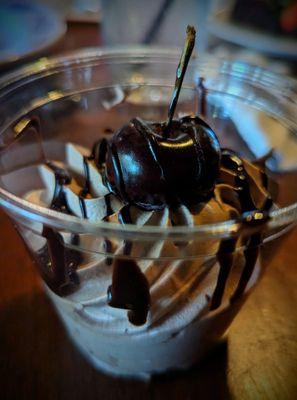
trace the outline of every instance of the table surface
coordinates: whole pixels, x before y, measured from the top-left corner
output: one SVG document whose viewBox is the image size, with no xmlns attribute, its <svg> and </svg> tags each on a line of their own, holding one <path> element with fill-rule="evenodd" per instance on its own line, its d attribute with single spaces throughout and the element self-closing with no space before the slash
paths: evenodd
<svg viewBox="0 0 297 400">
<path fill-rule="evenodd" d="M 150 383 L 116 379 L 103 375 L 92 368 L 79 353 L 69 340 L 52 306 L 46 296 L 30 258 L 7 216 L 0 210 L 0 383 L 2 399 L 106 399 L 229 399 L 252 400 L 259 399 L 280 400 L 297 398 L 297 255 L 294 250 L 296 246 L 297 230 L 291 232 L 283 241 L 276 254 L 268 264 L 266 273 L 229 330 L 228 335 L 198 366 L 185 373 L 154 377 Z M 58 52 L 88 45 L 100 45 L 100 36 L 96 25 L 71 25 L 66 36 L 52 51 Z M 276 248 L 274 244 L 266 250 L 266 258 Z"/>
</svg>

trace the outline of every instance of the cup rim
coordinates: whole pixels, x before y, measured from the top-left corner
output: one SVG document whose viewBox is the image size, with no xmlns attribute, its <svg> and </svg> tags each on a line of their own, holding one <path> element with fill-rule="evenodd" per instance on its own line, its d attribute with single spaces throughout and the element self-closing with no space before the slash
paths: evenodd
<svg viewBox="0 0 297 400">
<path fill-rule="evenodd" d="M 192 238 L 197 236 L 206 237 L 223 237 L 236 235 L 246 229 L 239 221 L 233 219 L 217 223 L 190 226 L 172 226 L 168 227 L 148 226 L 139 227 L 131 224 L 124 225 L 103 221 L 93 222 L 74 216 L 67 215 L 31 203 L 11 193 L 0 187 L 0 204 L 11 214 L 48 225 L 63 230 L 82 233 L 112 235 L 124 237 L 138 237 L 156 240 L 156 236 L 178 239 Z M 148 46 L 120 46 L 107 48 L 89 48 L 67 52 L 58 56 L 42 58 L 5 75 L 0 80 L 0 99 L 12 87 L 22 80 L 35 75 L 37 79 L 50 71 L 62 66 L 67 68 L 80 63 L 85 64 L 107 59 L 124 59 L 128 57 L 142 57 L 171 58 L 175 60 L 180 56 L 180 49 Z M 199 66 L 209 64 L 216 66 L 223 64 L 230 66 L 235 72 L 240 71 L 244 78 L 248 79 L 256 72 L 261 74 L 261 85 L 268 87 L 273 84 L 273 88 L 286 86 L 295 88 L 297 93 L 297 80 L 291 77 L 285 77 L 260 67 L 243 62 L 218 59 L 208 55 L 201 61 L 193 60 L 192 65 Z M 287 206 L 269 212 L 269 219 L 266 225 L 268 229 L 272 229 L 297 222 L 297 202 Z"/>
</svg>

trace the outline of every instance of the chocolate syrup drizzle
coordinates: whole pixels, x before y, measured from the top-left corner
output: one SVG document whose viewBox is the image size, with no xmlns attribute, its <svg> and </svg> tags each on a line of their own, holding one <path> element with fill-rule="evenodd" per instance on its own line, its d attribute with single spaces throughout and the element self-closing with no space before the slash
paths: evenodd
<svg viewBox="0 0 297 400">
<path fill-rule="evenodd" d="M 217 255 L 217 259 L 219 263 L 220 267 L 219 273 L 216 286 L 212 297 L 210 309 L 213 310 L 219 307 L 221 303 L 225 289 L 228 278 L 232 267 L 233 261 L 233 253 L 236 247 L 236 240 L 232 239 L 221 240 L 219 248 Z"/>
<path fill-rule="evenodd" d="M 90 156 L 89 155 L 88 160 L 93 161 L 98 169 L 98 170 L 102 171 L 105 163 L 107 149 L 108 145 L 108 141 L 104 138 L 102 138 L 95 142 L 92 148 Z M 110 195 L 104 197 L 106 208 L 106 217 L 102 220 L 108 222 L 109 216 L 113 214 L 113 211 L 111 206 Z M 110 254 L 112 251 L 112 242 L 108 238 L 104 237 L 104 241 L 103 244 L 105 253 Z M 105 261 L 107 265 L 112 265 L 113 259 L 107 256 Z M 112 133 L 113 131 L 109 128 L 105 128 L 104 133 Z"/>
<path fill-rule="evenodd" d="M 81 253 L 75 250 L 69 249 L 65 247 L 63 238 L 58 231 L 44 225 L 42 234 L 47 240 L 46 246 L 40 250 L 38 256 L 41 260 L 43 266 L 45 264 L 51 267 L 51 272 L 43 271 L 47 278 L 46 280 L 51 288 L 56 292 L 63 295 L 74 290 L 79 283 L 79 278 L 76 272 L 76 270 L 81 261 Z M 71 183 L 71 176 L 67 171 L 55 165 L 55 164 L 47 160 L 46 165 L 54 172 L 55 178 L 55 186 L 54 193 L 50 208 L 56 211 L 71 215 L 73 215 L 67 203 L 63 185 Z M 70 243 L 73 245 L 79 245 L 79 236 L 72 233 Z"/>
<path fill-rule="evenodd" d="M 85 199 L 90 192 L 90 175 L 88 162 L 88 158 L 85 156 L 84 155 L 83 160 L 84 173 L 85 181 L 84 186 L 80 192 L 79 195 L 79 202 L 82 215 L 83 218 L 88 218 L 87 213 L 87 211 L 84 199 Z"/>
<path fill-rule="evenodd" d="M 150 297 L 148 281 L 145 276 L 141 271 L 135 260 L 131 259 L 118 258 L 113 262 L 112 257 L 107 257 L 106 261 L 109 265 L 113 263 L 112 285 L 108 289 L 108 304 L 113 307 L 125 309 L 129 310 L 128 315 L 129 321 L 135 325 L 140 325 L 144 324 L 146 320 L 150 302 Z M 64 294 L 69 291 L 69 283 L 79 285 L 79 279 L 76 273 L 77 259 L 73 257 L 73 251 L 65 249 L 61 235 L 53 229 L 48 227 L 44 227 L 43 232 L 43 236 L 47 238 L 47 249 L 51 262 L 54 277 L 51 286 L 54 290 Z M 101 141 L 94 144 L 90 157 L 83 157 L 84 173 L 84 185 L 79 194 L 80 205 L 83 218 L 88 218 L 85 202 L 85 198 L 90 192 L 90 174 L 88 160 L 94 160 L 96 164 L 102 168 L 104 161 L 104 151 L 106 151 L 107 142 Z M 63 186 L 71 183 L 71 177 L 67 171 L 48 161 L 46 165 L 51 168 L 55 175 L 55 186 L 54 195 L 51 204 L 52 209 L 68 214 L 72 214 L 67 202 Z M 132 223 L 129 206 L 124 206 L 119 213 L 119 222 L 123 224 Z M 105 201 L 107 218 L 114 213 L 111 204 L 110 195 L 105 195 Z M 130 256 L 132 249 L 132 242 L 127 240 L 124 243 L 123 255 Z M 104 238 L 105 250 L 109 254 L 112 250 L 112 245 L 111 240 Z M 79 235 L 73 235 L 71 241 L 74 245 L 79 243 Z"/>
<path fill-rule="evenodd" d="M 144 324 L 146 321 L 150 303 L 150 298 L 149 285 L 146 276 L 144 275 L 134 259 L 129 259 L 119 258 L 114 261 L 113 269 L 112 284 L 108 289 L 108 304 L 113 307 L 129 310 L 128 314 L 128 318 L 131 323 L 138 326 Z M 132 221 L 130 211 L 130 206 L 126 205 L 120 210 L 118 219 L 121 224 L 132 224 Z M 132 242 L 125 239 L 123 253 L 126 256 L 131 255 L 132 249 Z"/>
<path fill-rule="evenodd" d="M 241 159 L 233 151 L 226 149 L 222 149 L 221 158 L 221 165 L 235 173 L 235 180 L 236 190 L 238 194 L 242 213 L 247 212 L 250 217 L 249 219 L 241 222 L 246 225 L 252 225 L 256 222 L 253 217 L 253 211 L 267 211 L 272 207 L 272 199 L 268 197 L 262 210 L 258 210 L 252 199 L 248 180 L 248 176 Z M 220 268 L 216 286 L 210 304 L 210 310 L 214 310 L 220 306 L 224 294 L 227 281 L 231 271 L 234 259 L 234 253 L 238 238 L 230 238 L 221 241 L 217 254 L 217 258 Z M 231 297 L 230 302 L 232 303 L 239 299 L 244 292 L 255 267 L 259 251 L 259 246 L 262 240 L 262 234 L 258 232 L 251 235 L 247 243 L 244 252 L 245 264 L 237 287 Z M 203 116 L 207 117 L 207 90 L 204 84 L 204 78 L 200 77 L 198 82 L 199 100 L 198 112 Z M 264 227 L 268 219 L 268 213 L 264 212 L 262 219 L 256 221 Z M 267 174 L 262 174 L 262 184 L 267 190 L 268 182 Z"/>
<path fill-rule="evenodd" d="M 108 142 L 105 138 L 102 138 L 95 142 L 92 148 L 90 156 L 88 158 L 89 160 L 93 160 L 96 166 L 101 171 L 105 163 L 105 159 L 107 150 Z"/>
<path fill-rule="evenodd" d="M 259 246 L 262 241 L 262 235 L 260 231 L 258 233 L 251 235 L 249 240 L 244 251 L 245 263 L 238 285 L 231 297 L 229 302 L 234 303 L 238 299 L 239 299 L 244 292 L 247 285 L 254 270 L 255 265 L 258 257 L 259 251 Z"/>
<path fill-rule="evenodd" d="M 57 166 L 50 161 L 48 161 L 44 164 L 53 171 L 55 178 L 55 186 L 54 193 L 50 208 L 54 210 L 59 211 L 71 215 L 71 211 L 68 206 L 64 190 L 64 185 L 71 183 L 71 177 L 69 173 L 65 170 Z"/>
<path fill-rule="evenodd" d="M 143 325 L 146 321 L 149 306 L 150 302 L 149 287 L 146 277 L 141 271 L 133 259 L 126 259 L 120 258 L 114 260 L 113 267 L 112 285 L 108 289 L 108 304 L 114 308 L 129 309 L 128 318 L 131 323 L 135 325 Z"/>
<path fill-rule="evenodd" d="M 150 298 L 149 285 L 146 277 L 141 270 L 134 259 L 119 257 L 113 261 L 111 257 L 107 257 L 105 262 L 109 265 L 113 264 L 112 283 L 108 289 L 108 304 L 113 307 L 129 310 L 128 315 L 129 321 L 135 325 L 145 324 L 150 304 Z M 79 253 L 65 248 L 62 236 L 52 228 L 44 227 L 43 236 L 47 238 L 47 250 L 51 265 L 53 277 L 51 286 L 57 291 L 61 293 L 70 287 L 79 284 L 79 279 L 76 270 L 80 260 Z M 241 213 L 248 212 L 251 218 L 246 218 L 241 222 L 246 225 L 255 224 L 253 213 L 256 208 L 250 192 L 247 173 L 241 160 L 234 152 L 224 149 L 222 153 L 221 163 L 227 169 L 232 171 L 235 175 L 235 183 L 241 206 Z M 218 308 L 222 301 L 227 281 L 231 271 L 238 238 L 230 238 L 221 241 L 217 255 L 220 269 L 216 285 L 210 305 L 211 310 Z M 237 286 L 230 299 L 231 304 L 239 299 L 244 292 L 255 267 L 262 238 L 262 234 L 258 231 L 249 238 L 244 251 L 245 264 Z M 90 193 L 90 174 L 88 161 L 92 159 L 99 170 L 104 169 L 106 155 L 109 144 L 106 139 L 101 139 L 94 144 L 90 156 L 83 158 L 84 174 L 84 185 L 79 194 L 80 207 L 83 218 L 88 218 L 85 199 Z M 52 169 L 55 175 L 55 190 L 51 205 L 52 209 L 68 214 L 72 214 L 67 203 L 63 186 L 71 183 L 71 177 L 68 172 L 56 166 L 50 162 L 46 162 L 47 166 Z M 165 180 L 165 176 L 157 154 L 157 146 L 149 125 L 136 117 L 132 121 L 138 131 L 144 136 L 161 171 L 161 177 Z M 204 85 L 204 80 L 200 77 L 198 85 L 200 96 L 199 112 L 206 117 L 206 99 L 207 91 Z M 119 222 L 124 225 L 132 223 L 129 204 L 121 209 L 118 216 Z M 111 205 L 111 195 L 105 195 L 106 211 L 106 221 L 114 212 Z M 130 256 L 132 251 L 132 244 L 131 240 L 125 240 L 123 248 L 123 256 Z M 105 237 L 104 242 L 105 250 L 108 254 L 112 252 L 112 242 Z M 71 242 L 74 246 L 79 244 L 79 235 L 72 235 Z M 268 211 L 272 204 L 271 198 L 266 203 L 261 211 Z M 257 221 L 264 227 L 268 214 L 263 212 L 263 218 Z M 267 177 L 263 173 L 263 185 L 267 188 Z M 112 153 L 116 153 L 115 149 L 111 148 Z"/>
<path fill-rule="evenodd" d="M 143 320 L 144 310 L 149 310 L 149 288 L 145 277 L 142 273 L 134 260 L 123 260 L 119 259 L 114 263 L 113 278 L 113 285 L 108 289 L 109 303 L 112 307 L 129 308 L 134 311 L 133 315 L 130 311 L 129 319 L 132 323 L 137 324 Z M 235 183 L 241 206 L 241 212 L 249 212 L 249 216 L 252 216 L 251 221 L 246 220 L 242 223 L 249 224 L 254 224 L 255 220 L 252 213 L 254 210 L 259 211 L 253 201 L 250 191 L 247 172 L 245 170 L 242 160 L 233 152 L 229 150 L 222 150 L 222 165 L 226 168 L 232 171 L 235 175 Z M 221 303 L 229 275 L 233 264 L 234 254 L 238 238 L 233 238 L 221 241 L 217 256 L 220 266 L 220 270 L 217 282 L 211 302 L 210 309 L 213 310 L 219 307 Z M 258 255 L 259 247 L 263 236 L 259 232 L 250 236 L 244 252 L 245 264 L 237 287 L 230 299 L 231 303 L 235 301 L 243 294 L 246 287 L 253 272 Z M 132 222 L 130 218 L 129 205 L 123 208 L 119 214 L 119 221 L 124 224 Z M 154 142 L 152 143 L 150 132 L 147 131 L 147 126 L 141 120 L 135 119 L 137 127 L 140 124 L 141 130 L 150 144 L 154 149 Z M 130 292 L 131 297 L 129 297 L 129 291 L 122 291 L 123 287 L 128 287 L 132 279 L 135 283 L 138 289 L 138 297 Z M 124 255 L 130 255 L 132 248 L 132 244 L 127 240 L 124 245 Z M 262 210 L 269 210 L 272 204 L 271 199 L 268 198 Z M 264 226 L 267 219 L 267 213 L 263 213 L 263 218 L 257 222 Z M 121 268 L 122 263 L 127 267 L 127 275 L 124 274 Z M 263 183 L 267 182 L 267 179 L 263 179 Z M 134 314 L 136 309 L 138 317 Z M 124 284 L 121 288 L 121 282 Z"/>
<path fill-rule="evenodd" d="M 268 212 L 272 205 L 272 200 L 269 196 L 264 205 L 262 210 L 258 210 L 252 199 L 247 177 L 247 173 L 244 168 L 242 160 L 231 150 L 224 149 L 222 152 L 222 157 L 221 161 L 223 166 L 236 174 L 235 181 L 241 207 L 241 211 L 243 214 L 242 224 L 247 226 L 260 225 L 263 229 L 269 218 Z M 222 240 L 217 254 L 217 258 L 220 266 L 220 270 L 216 285 L 210 305 L 211 310 L 218 308 L 221 304 L 226 284 L 233 264 L 235 250 L 238 238 L 232 238 L 230 239 Z M 259 247 L 262 241 L 262 235 L 261 230 L 256 233 L 252 234 L 249 238 L 244 251 L 244 257 L 245 261 L 242 273 L 237 287 L 231 297 L 229 302 L 233 303 L 241 297 L 245 290 L 255 267 L 259 252 Z M 262 180 L 263 185 L 267 190 L 268 181 L 265 173 Z M 257 220 L 255 217 L 257 213 Z"/>
</svg>

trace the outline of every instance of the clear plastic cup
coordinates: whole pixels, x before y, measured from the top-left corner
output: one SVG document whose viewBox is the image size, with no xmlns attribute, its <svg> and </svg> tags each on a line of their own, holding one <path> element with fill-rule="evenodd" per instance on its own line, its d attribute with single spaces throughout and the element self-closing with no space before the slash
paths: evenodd
<svg viewBox="0 0 297 400">
<path fill-rule="evenodd" d="M 88 149 L 103 135 L 107 136 L 135 116 L 150 120 L 165 120 L 179 53 L 170 50 L 153 48 L 129 48 L 123 49 L 87 50 L 75 52 L 62 57 L 41 60 L 3 78 L 0 83 L 0 203 L 14 222 L 45 283 L 45 288 L 73 341 L 96 367 L 111 374 L 146 378 L 153 374 L 175 369 L 185 369 L 197 362 L 225 332 L 263 272 L 261 257 L 261 248 L 274 239 L 270 257 L 274 257 L 281 236 L 295 224 L 297 219 L 296 171 L 290 149 L 296 145 L 296 81 L 244 64 L 212 59 L 192 62 L 186 76 L 178 108 L 179 115 L 198 111 L 201 95 L 198 85 L 199 78 L 203 76 L 207 92 L 207 119 L 224 145 L 230 145 L 246 157 L 253 157 L 252 151 L 244 140 L 238 140 L 230 117 L 239 109 L 270 121 L 274 129 L 281 133 L 275 164 L 271 164 L 275 180 L 280 184 L 277 205 L 270 213 L 267 223 L 252 227 L 243 225 L 239 220 L 218 221 L 214 217 L 211 223 L 188 227 L 183 226 L 161 227 L 153 224 L 140 226 L 88 220 L 56 212 L 24 199 L 24 194 L 31 190 L 41 190 L 45 184 L 36 172 L 36 166 L 46 160 L 67 164 L 66 144 L 70 142 Z M 112 280 L 113 266 L 116 259 L 126 260 L 132 258 L 147 276 L 150 289 L 150 307 L 146 323 L 136 327 L 128 321 L 126 310 L 108 306 L 107 290 Z M 219 247 L 234 258 L 233 266 L 223 288 L 216 287 L 220 270 L 217 254 Z M 249 270 L 245 270 L 244 257 L 248 240 L 261 232 L 261 240 L 255 244 L 257 260 Z M 130 257 L 119 251 L 124 241 L 129 241 L 133 250 Z M 238 238 L 236 249 L 231 251 L 227 244 Z M 221 292 L 219 299 L 214 306 L 214 292 Z M 56 251 L 50 246 L 54 235 Z"/>
</svg>

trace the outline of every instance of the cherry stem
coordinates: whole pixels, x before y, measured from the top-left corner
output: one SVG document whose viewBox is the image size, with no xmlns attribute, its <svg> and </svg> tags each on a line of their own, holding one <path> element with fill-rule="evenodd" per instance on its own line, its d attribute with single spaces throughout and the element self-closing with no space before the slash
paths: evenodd
<svg viewBox="0 0 297 400">
<path fill-rule="evenodd" d="M 167 137 L 170 130 L 171 125 L 177 104 L 181 88 L 183 81 L 187 68 L 195 43 L 196 32 L 193 26 L 188 25 L 186 32 L 186 38 L 183 51 L 180 59 L 178 67 L 176 71 L 176 78 L 174 88 L 171 99 L 170 105 L 168 111 L 168 117 L 166 125 L 164 132 L 164 136 Z"/>
</svg>

